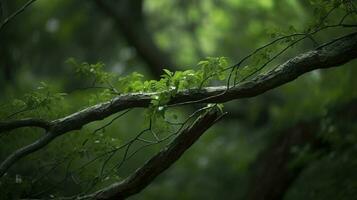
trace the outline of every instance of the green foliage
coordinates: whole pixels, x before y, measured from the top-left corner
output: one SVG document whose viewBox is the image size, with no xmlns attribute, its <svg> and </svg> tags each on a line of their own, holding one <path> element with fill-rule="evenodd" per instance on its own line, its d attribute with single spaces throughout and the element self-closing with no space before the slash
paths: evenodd
<svg viewBox="0 0 357 200">
<path fill-rule="evenodd" d="M 164 73 L 159 80 L 144 80 L 144 75 L 137 72 L 124 76 L 118 76 L 108 72 L 104 71 L 104 63 L 89 64 L 85 62 L 79 64 L 74 58 L 69 58 L 66 62 L 74 66 L 76 73 L 83 77 L 94 78 L 94 83 L 91 87 L 95 88 L 98 87 L 103 89 L 94 93 L 90 93 L 88 98 L 88 104 L 93 105 L 99 102 L 106 101 L 119 94 L 136 93 L 140 93 L 145 92 L 154 93 L 152 96 L 151 105 L 148 109 L 147 114 L 147 119 L 153 118 L 154 120 L 165 121 L 165 114 L 167 109 L 166 104 L 180 91 L 194 89 L 198 89 L 203 86 L 206 86 L 213 81 L 224 80 L 226 74 L 224 71 L 228 64 L 226 57 L 208 57 L 207 59 L 198 63 L 198 70 L 189 70 L 172 72 L 164 68 Z M 48 110 L 53 109 L 53 105 L 64 99 L 67 93 L 58 92 L 51 86 L 42 81 L 35 91 L 25 94 L 23 98 L 19 99 L 13 99 L 12 104 L 13 108 L 21 111 L 29 111 L 33 110 L 38 111 L 45 107 Z M 222 110 L 222 106 L 218 107 Z"/>
<path fill-rule="evenodd" d="M 37 87 L 37 89 L 24 95 L 23 98 L 19 99 L 14 99 L 12 102 L 12 106 L 16 109 L 20 109 L 23 111 L 45 108 L 48 110 L 52 109 L 54 104 L 56 104 L 64 99 L 64 97 L 68 95 L 67 94 L 62 92 L 56 92 L 56 90 L 52 87 L 44 82 L 40 82 L 40 86 Z"/>
<path fill-rule="evenodd" d="M 200 66 L 200 70 L 198 72 L 199 77 L 204 81 L 202 84 L 204 86 L 208 85 L 212 79 L 225 80 L 226 78 L 225 70 L 228 66 L 228 62 L 226 57 L 207 57 L 207 59 L 198 63 L 198 66 Z"/>
<path fill-rule="evenodd" d="M 113 94 L 111 89 L 105 89 L 101 91 L 93 94 L 90 94 L 88 100 L 89 100 L 88 103 L 89 105 L 93 105 L 99 102 L 107 101 L 108 100 L 114 97 L 115 94 Z"/>
<path fill-rule="evenodd" d="M 177 92 L 189 89 L 197 89 L 200 87 L 209 85 L 212 81 L 217 80 L 225 80 L 227 76 L 225 72 L 228 66 L 228 62 L 226 57 L 207 57 L 206 60 L 201 61 L 197 64 L 198 68 L 197 70 L 190 70 L 171 72 L 170 70 L 166 69 L 163 70 L 164 72 L 160 80 L 149 80 L 143 81 L 144 76 L 138 72 L 134 72 L 127 76 L 123 77 L 119 77 L 117 83 L 113 83 L 117 86 L 120 93 L 141 92 L 152 92 L 163 93 L 167 92 L 170 93 L 170 96 L 174 96 Z M 165 94 L 160 97 L 164 98 L 160 104 L 165 104 L 166 100 L 168 95 Z M 155 95 L 152 99 L 158 99 Z"/>
<path fill-rule="evenodd" d="M 151 105 L 149 109 L 149 113 L 154 116 L 157 114 L 164 117 L 165 110 L 165 106 L 170 100 L 170 99 L 176 95 L 178 91 L 193 89 L 199 89 L 203 86 L 207 86 L 211 81 L 218 80 L 224 80 L 226 77 L 225 71 L 228 66 L 227 58 L 223 57 L 208 57 L 207 59 L 199 62 L 197 66 L 200 68 L 196 71 L 192 70 L 180 71 L 172 72 L 164 68 L 164 73 L 159 81 L 145 81 L 143 85 L 144 85 L 144 91 L 155 92 L 157 93 L 152 97 Z M 221 105 L 219 108 L 222 109 Z"/>
<path fill-rule="evenodd" d="M 230 71 L 225 57 L 209 57 L 194 66 L 189 66 L 205 55 L 223 55 L 237 59 L 243 57 L 272 39 L 286 38 L 254 55 L 236 71 L 240 80 L 254 73 L 280 50 L 301 37 L 285 36 L 296 33 L 307 33 L 314 30 L 320 25 L 334 24 L 347 11 L 351 11 L 351 0 L 312 0 L 312 6 L 303 1 L 244 0 L 204 1 L 145 1 L 145 18 L 159 47 L 170 51 L 180 68 L 175 72 L 165 69 L 160 80 L 147 80 L 143 62 L 135 53 L 127 56 L 128 44 L 112 29 L 114 24 L 95 12 L 98 8 L 91 4 L 84 5 L 76 1 L 56 1 L 52 2 L 40 1 L 33 5 L 34 11 L 23 12 L 16 20 L 28 19 L 27 23 L 13 23 L 3 31 L 0 53 L 6 57 L 0 60 L 1 66 L 7 66 L 14 58 L 16 69 L 14 83 L 1 80 L 1 97 L 5 100 L 13 96 L 24 96 L 11 102 L 11 106 L 0 104 L 1 116 L 5 118 L 16 111 L 32 110 L 16 117 L 39 117 L 47 119 L 58 118 L 97 103 L 109 100 L 117 95 L 132 93 L 153 93 L 150 107 L 145 110 L 146 119 L 141 109 L 134 109 L 134 113 L 93 134 L 95 130 L 110 121 L 112 117 L 86 125 L 79 131 L 60 137 L 47 148 L 20 162 L 0 183 L 0 199 L 14 199 L 26 197 L 35 192 L 51 189 L 42 197 L 53 198 L 52 190 L 60 191 L 55 197 L 76 194 L 81 191 L 87 191 L 87 181 L 98 179 L 101 186 L 107 186 L 121 177 L 125 177 L 143 162 L 158 149 L 146 149 L 136 156 L 133 163 L 129 162 L 113 176 L 97 178 L 106 157 L 102 157 L 78 173 L 67 173 L 109 150 L 118 147 L 151 122 L 153 130 L 159 135 L 176 129 L 169 122 L 180 122 L 192 111 L 188 109 L 168 107 L 167 103 L 180 91 L 197 90 L 203 87 L 224 84 Z M 268 130 L 278 130 L 302 120 L 324 116 L 327 104 L 340 104 L 342 98 L 346 100 L 356 96 L 354 70 L 344 71 L 344 67 L 330 72 L 312 73 L 284 87 L 248 101 L 242 100 L 225 105 L 225 109 L 238 114 L 238 119 L 222 121 L 216 125 L 176 165 L 168 171 L 168 176 L 162 176 L 144 192 L 131 198 L 145 199 L 231 199 L 244 193 L 245 183 L 242 178 L 248 171 L 250 165 L 271 135 L 267 135 Z M 320 138 L 331 145 L 334 157 L 315 169 L 308 177 L 304 176 L 295 187 L 298 192 L 297 199 L 303 199 L 306 193 L 318 195 L 327 193 L 324 199 L 353 187 L 353 183 L 345 182 L 356 167 L 351 167 L 348 171 L 338 165 L 355 162 L 354 154 L 345 158 L 340 151 L 356 144 L 356 131 L 347 131 L 331 122 L 335 120 L 325 120 Z M 29 144 L 42 133 L 39 129 L 23 128 L 2 136 L 0 153 L 3 159 L 16 148 Z M 291 149 L 295 159 L 289 164 L 291 168 L 318 161 L 319 155 L 309 145 Z M 74 59 L 67 60 L 82 79 L 74 81 L 63 62 L 69 55 L 85 61 L 101 59 L 107 64 L 79 62 Z M 287 56 L 275 59 L 279 63 L 311 47 L 310 42 L 303 42 Z M 336 170 L 328 170 L 324 174 L 331 177 L 326 184 L 319 174 L 320 169 L 333 164 Z M 314 37 L 320 43 L 337 35 L 328 32 Z M 22 91 L 28 91 L 35 87 L 38 80 L 44 80 L 57 88 L 44 83 L 34 91 L 24 95 Z M 56 160 L 69 152 L 73 154 L 64 164 L 58 164 Z M 22 2 L 8 1 L 9 10 L 16 10 Z M 324 20 L 325 15 L 334 7 L 339 7 L 339 12 Z M 80 90 L 68 95 L 59 92 L 85 87 L 93 89 Z M 37 173 L 42 176 L 46 172 L 45 180 L 34 183 Z M 117 159 L 110 160 L 108 165 L 115 165 L 122 155 L 118 152 Z M 23 183 L 16 183 L 16 175 L 18 171 Z M 206 107 L 217 106 L 223 113 L 223 105 L 210 104 Z M 252 123 L 261 119 L 263 127 Z M 57 22 L 58 30 L 48 28 Z M 53 161 L 58 170 L 50 171 L 52 166 Z M 341 176 L 330 172 L 346 172 Z M 342 127 L 354 126 L 352 121 Z M 64 177 L 69 177 L 66 182 L 59 183 Z M 342 177 L 337 181 L 331 181 L 336 177 Z M 238 113 L 244 113 L 243 120 Z M 346 34 L 344 29 L 338 33 Z M 70 113 L 66 107 L 71 107 Z"/>
<path fill-rule="evenodd" d="M 127 76 L 123 77 L 119 77 L 117 82 L 115 85 L 119 86 L 118 87 L 119 92 L 122 93 L 138 92 L 142 91 L 143 87 L 143 82 L 142 80 L 144 76 L 141 74 L 137 72 L 133 72 L 133 73 Z"/>
<path fill-rule="evenodd" d="M 316 29 L 322 26 L 323 25 L 329 25 L 332 20 L 329 17 L 329 16 L 333 10 L 343 5 L 345 7 L 349 7 L 348 4 L 350 4 L 350 0 L 333 0 L 329 1 L 323 0 L 310 0 L 310 2 L 313 8 L 314 19 L 307 27 L 306 32 Z"/>
<path fill-rule="evenodd" d="M 158 114 L 163 117 L 166 109 L 165 106 L 170 100 L 173 97 L 180 91 L 195 89 L 199 89 L 215 81 L 222 81 L 226 79 L 227 73 L 228 62 L 226 57 L 209 57 L 205 60 L 201 61 L 197 64 L 198 68 L 197 70 L 189 70 L 172 72 L 165 68 L 160 80 L 144 80 L 144 75 L 137 72 L 134 72 L 126 76 L 116 76 L 103 70 L 104 64 L 100 63 L 93 64 L 89 64 L 85 62 L 80 64 L 75 59 L 71 58 L 66 61 L 76 67 L 76 73 L 88 77 L 94 77 L 95 83 L 102 84 L 106 84 L 107 88 L 100 92 L 92 95 L 89 99 L 89 104 L 94 104 L 97 102 L 107 100 L 117 94 L 138 93 L 148 92 L 153 93 L 150 107 L 148 112 L 150 116 Z M 94 88 L 97 85 L 93 85 Z"/>
<path fill-rule="evenodd" d="M 100 62 L 94 64 L 90 64 L 86 62 L 78 63 L 74 58 L 70 58 L 65 61 L 69 64 L 70 64 L 75 67 L 75 72 L 80 75 L 86 77 L 93 77 L 95 81 L 96 82 L 102 84 L 108 82 L 114 75 L 110 73 L 104 71 L 104 63 Z"/>
</svg>

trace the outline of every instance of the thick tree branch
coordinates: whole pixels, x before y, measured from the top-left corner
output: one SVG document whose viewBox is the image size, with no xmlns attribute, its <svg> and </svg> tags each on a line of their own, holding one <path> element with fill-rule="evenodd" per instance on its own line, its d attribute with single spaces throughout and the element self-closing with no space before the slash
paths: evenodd
<svg viewBox="0 0 357 200">
<path fill-rule="evenodd" d="M 291 81 L 303 74 L 313 70 L 338 66 L 343 64 L 353 59 L 357 58 L 357 33 L 354 33 L 333 42 L 323 47 L 300 55 L 291 59 L 276 68 L 277 69 L 266 74 L 260 75 L 253 79 L 239 84 L 229 90 L 224 86 L 212 87 L 208 87 L 201 90 L 186 90 L 180 92 L 170 99 L 169 105 L 177 104 L 210 103 L 221 103 L 237 99 L 253 97 Z M 138 107 L 149 107 L 152 96 L 156 93 L 137 93 L 133 94 L 125 94 L 114 98 L 110 101 L 93 106 L 58 120 L 53 121 L 55 132 L 64 133 L 72 130 L 79 129 L 84 125 L 94 121 L 104 119 L 112 114 L 126 109 Z"/>
<path fill-rule="evenodd" d="M 198 103 L 220 103 L 243 98 L 253 97 L 284 84 L 294 80 L 301 75 L 315 69 L 320 69 L 338 66 L 357 58 L 357 32 L 333 41 L 314 50 L 295 57 L 276 67 L 276 69 L 265 74 L 259 75 L 251 80 L 240 83 L 233 87 L 228 89 L 224 86 L 216 87 L 210 87 L 199 90 L 186 90 L 180 92 L 170 99 L 169 105 L 191 104 Z M 63 118 L 52 121 L 51 125 L 48 129 L 52 136 L 45 142 L 40 143 L 42 147 L 46 145 L 52 140 L 58 136 L 73 130 L 81 129 L 81 127 L 91 122 L 103 119 L 113 114 L 130 108 L 141 107 L 149 107 L 152 96 L 157 93 L 137 93 L 133 94 L 125 94 L 114 98 L 107 102 L 101 103 L 72 114 Z M 0 177 L 5 173 L 0 168 Z M 19 157 L 28 155 L 25 153 L 21 153 Z M 36 149 L 36 150 L 41 148 L 39 144 Z M 8 163 L 7 166 L 10 166 L 14 163 Z"/>
<path fill-rule="evenodd" d="M 18 128 L 25 127 L 37 127 L 42 128 L 46 130 L 51 126 L 51 123 L 41 119 L 21 119 L 19 120 L 13 120 L 4 122 L 0 122 L 0 133 Z"/>
<path fill-rule="evenodd" d="M 34 142 L 17 150 L 14 152 L 3 161 L 0 165 L 0 177 L 2 177 L 9 168 L 17 161 L 23 157 L 32 153 L 44 147 L 45 146 L 55 138 L 56 136 L 55 134 L 48 132 L 46 132 L 43 136 Z"/>
<path fill-rule="evenodd" d="M 219 109 L 214 108 L 205 114 L 201 116 L 189 127 L 183 130 L 174 140 L 158 153 L 149 160 L 141 167 L 134 172 L 134 173 L 124 180 L 118 183 L 116 183 L 106 188 L 100 190 L 90 195 L 76 199 L 98 199 L 102 200 L 109 199 L 124 199 L 139 192 L 151 183 L 154 179 L 168 168 L 181 157 L 184 152 L 193 144 L 197 141 L 202 134 L 220 119 L 224 115 L 221 115 Z"/>
</svg>

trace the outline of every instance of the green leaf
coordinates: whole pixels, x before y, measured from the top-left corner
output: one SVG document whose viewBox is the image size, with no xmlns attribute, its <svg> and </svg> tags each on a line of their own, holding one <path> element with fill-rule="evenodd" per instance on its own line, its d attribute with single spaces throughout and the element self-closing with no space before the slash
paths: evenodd
<svg viewBox="0 0 357 200">
<path fill-rule="evenodd" d="M 164 72 L 170 77 L 172 77 L 173 73 L 172 71 L 171 73 L 171 71 L 167 69 L 163 69 Z"/>
<path fill-rule="evenodd" d="M 217 108 L 221 111 L 222 114 L 223 112 L 224 105 L 222 104 L 217 104 Z"/>
</svg>

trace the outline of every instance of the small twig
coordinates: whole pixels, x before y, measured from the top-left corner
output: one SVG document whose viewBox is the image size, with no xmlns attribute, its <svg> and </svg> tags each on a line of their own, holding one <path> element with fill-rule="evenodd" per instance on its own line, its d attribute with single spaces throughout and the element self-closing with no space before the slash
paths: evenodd
<svg viewBox="0 0 357 200">
<path fill-rule="evenodd" d="M 0 28 L 0 33 L 1 31 L 5 26 L 6 25 L 13 19 L 18 15 L 24 11 L 25 11 L 26 8 L 30 6 L 30 5 L 36 1 L 37 0 L 30 0 L 19 9 L 8 17 L 1 23 Z"/>
<path fill-rule="evenodd" d="M 128 113 L 128 112 L 132 110 L 133 109 L 129 109 L 125 111 L 126 112 L 121 113 L 117 116 L 115 117 L 109 122 L 103 126 L 95 130 L 93 133 L 94 134 L 101 130 L 102 130 L 109 126 L 116 120 Z"/>
<path fill-rule="evenodd" d="M 144 188 L 156 177 L 164 171 L 180 158 L 187 149 L 198 140 L 201 135 L 209 128 L 219 120 L 222 116 L 216 109 L 205 113 L 207 114 L 202 115 L 195 120 L 192 125 L 181 131 L 177 137 L 158 153 L 151 157 L 148 161 L 120 183 L 116 183 L 106 188 L 97 191 L 91 194 L 82 197 L 78 197 L 78 199 L 90 199 L 94 198 L 99 199 L 124 199 L 127 197 L 140 191 Z M 111 193 L 107 193 L 110 189 Z"/>
<path fill-rule="evenodd" d="M 309 36 L 304 36 L 306 37 L 303 37 L 293 42 L 287 46 L 283 49 L 270 59 L 266 62 L 260 67 L 256 70 L 247 76 L 245 77 L 241 80 L 242 82 L 246 80 L 255 74 L 260 71 L 264 68 L 270 63 L 282 54 L 287 50 L 289 49 L 296 44 L 301 41 L 308 37 Z"/>
<path fill-rule="evenodd" d="M 330 9 L 324 17 L 322 17 L 320 22 L 316 27 L 316 28 L 320 28 L 331 14 L 334 10 L 338 8 L 338 6 L 334 6 L 334 7 Z"/>
<path fill-rule="evenodd" d="M 43 103 L 49 99 L 50 94 L 51 93 L 47 92 L 46 98 L 45 98 L 39 103 L 35 106 L 31 107 L 26 107 L 16 112 L 11 114 L 6 117 L 8 119 L 10 119 L 16 115 L 21 114 L 19 113 L 23 113 L 25 112 L 34 110 L 40 107 Z"/>
<path fill-rule="evenodd" d="M 103 90 L 107 89 L 112 91 L 112 94 L 118 95 L 120 93 L 117 93 L 113 92 L 111 88 L 103 86 L 90 86 L 86 87 L 76 88 L 70 91 L 67 92 L 65 92 L 69 94 L 79 91 L 94 89 L 103 89 Z"/>
</svg>

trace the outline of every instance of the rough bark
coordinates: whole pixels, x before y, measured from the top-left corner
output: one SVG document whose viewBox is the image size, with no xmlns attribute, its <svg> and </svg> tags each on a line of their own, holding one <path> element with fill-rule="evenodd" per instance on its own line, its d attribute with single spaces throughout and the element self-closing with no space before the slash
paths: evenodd
<svg viewBox="0 0 357 200">
<path fill-rule="evenodd" d="M 214 109 L 201 116 L 189 127 L 183 130 L 174 140 L 158 153 L 148 160 L 145 164 L 124 180 L 118 183 L 116 183 L 106 188 L 100 190 L 90 195 L 82 197 L 76 199 L 91 199 L 106 200 L 113 199 L 119 200 L 124 199 L 141 191 L 153 181 L 157 176 L 163 172 L 179 159 L 188 148 L 198 140 L 201 135 L 221 118 L 222 116 L 217 108 Z"/>
<path fill-rule="evenodd" d="M 38 119 L 32 119 L 28 118 L 30 119 L 25 119 L 15 120 L 4 122 L 0 122 L 0 133 L 3 133 L 10 130 L 23 127 L 37 127 L 45 129 L 48 129 L 51 125 L 50 123 L 44 120 Z"/>
<path fill-rule="evenodd" d="M 353 33 L 324 45 L 314 50 L 297 56 L 280 65 L 274 70 L 256 77 L 251 80 L 243 82 L 227 90 L 226 86 L 214 87 L 209 87 L 199 90 L 188 90 L 182 91 L 170 99 L 169 105 L 176 105 L 202 103 L 220 103 L 243 98 L 253 97 L 284 84 L 294 80 L 301 75 L 315 69 L 321 69 L 339 66 L 356 58 L 357 56 L 357 33 Z M 67 116 L 47 123 L 52 124 L 48 129 L 52 136 L 50 140 L 46 140 L 39 145 L 30 144 L 23 149 L 30 148 L 31 151 L 22 151 L 16 155 L 16 159 L 11 160 L 7 159 L 0 165 L 0 176 L 2 176 L 5 172 L 14 162 L 28 154 L 27 152 L 33 152 L 43 147 L 58 136 L 74 130 L 82 129 L 81 127 L 91 122 L 103 119 L 117 112 L 131 108 L 140 107 L 149 107 L 151 98 L 156 93 L 137 93 L 133 94 L 126 94 L 118 96 L 107 102 L 98 104 Z"/>
</svg>

